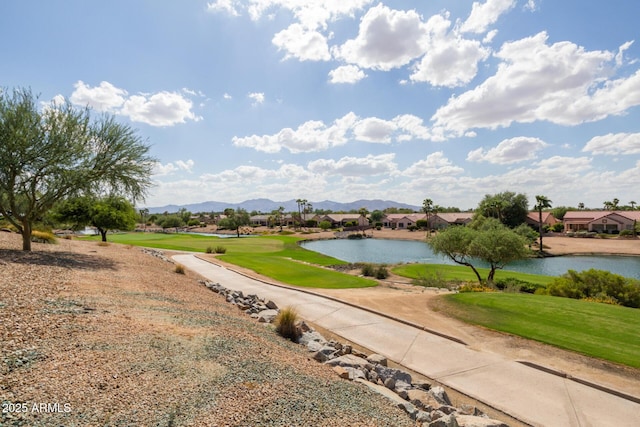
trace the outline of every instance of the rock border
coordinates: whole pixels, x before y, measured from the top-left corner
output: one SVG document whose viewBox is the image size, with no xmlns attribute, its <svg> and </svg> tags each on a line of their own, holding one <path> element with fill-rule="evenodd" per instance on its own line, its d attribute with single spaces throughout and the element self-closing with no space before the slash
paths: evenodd
<svg viewBox="0 0 640 427">
<path fill-rule="evenodd" d="M 348 344 L 326 339 L 302 320 L 297 324 L 300 334 L 297 343 L 306 347 L 314 360 L 331 367 L 339 377 L 362 384 L 389 399 L 406 412 L 418 425 L 432 427 L 509 427 L 505 423 L 490 418 L 475 406 L 463 404 L 455 408 L 443 387 L 435 386 L 428 382 L 413 379 L 410 374 L 399 369 L 388 367 L 388 361 L 385 356 L 373 353 L 368 355 L 357 350 Z M 206 280 L 198 280 L 202 285 L 223 297 L 229 303 L 234 305 L 259 322 L 269 324 L 273 322 L 279 312 L 277 304 L 253 294 L 246 295 L 241 291 L 230 289 L 218 283 Z"/>
</svg>

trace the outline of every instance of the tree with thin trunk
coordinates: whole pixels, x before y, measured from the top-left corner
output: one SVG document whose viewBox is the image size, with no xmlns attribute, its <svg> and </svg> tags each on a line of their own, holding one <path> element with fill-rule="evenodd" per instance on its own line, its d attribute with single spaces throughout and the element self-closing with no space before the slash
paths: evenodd
<svg viewBox="0 0 640 427">
<path fill-rule="evenodd" d="M 427 235 L 430 236 L 431 234 L 431 230 L 430 217 L 433 210 L 433 203 L 432 199 L 426 198 L 428 199 L 424 199 L 422 207 L 423 207 L 423 211 L 425 212 L 427 225 Z"/>
<path fill-rule="evenodd" d="M 631 207 L 631 210 L 635 210 L 635 207 L 637 203 L 634 201 L 630 201 L 629 203 Z"/>
<path fill-rule="evenodd" d="M 133 201 L 142 200 L 151 184 L 150 176 L 156 160 L 148 156 L 149 146 L 128 126 L 117 123 L 111 116 L 105 115 L 93 120 L 88 109 L 76 109 L 69 102 L 61 103 L 53 102 L 41 109 L 36 98 L 28 89 L 0 90 L 0 178 L 0 212 L 22 235 L 24 251 L 31 251 L 31 234 L 33 227 L 56 203 L 75 196 L 116 194 L 127 197 Z"/>
<path fill-rule="evenodd" d="M 543 209 L 548 209 L 552 207 L 551 202 L 547 197 L 540 195 L 536 195 L 536 205 L 533 207 L 538 211 L 539 217 L 539 253 L 542 254 L 543 252 L 543 228 L 542 213 Z"/>
</svg>

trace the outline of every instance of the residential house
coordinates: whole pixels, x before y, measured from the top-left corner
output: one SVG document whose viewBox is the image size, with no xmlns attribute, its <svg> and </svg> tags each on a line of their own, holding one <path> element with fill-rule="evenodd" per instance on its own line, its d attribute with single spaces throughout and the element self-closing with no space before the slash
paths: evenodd
<svg viewBox="0 0 640 427">
<path fill-rule="evenodd" d="M 386 214 L 382 219 L 383 226 L 389 228 L 406 229 L 411 226 L 415 226 L 418 220 L 422 220 L 426 219 L 426 215 L 417 213 L 411 214 L 403 214 Z"/>
<path fill-rule="evenodd" d="M 540 229 L 539 228 L 539 212 L 533 211 L 534 212 L 529 212 L 526 219 L 526 223 L 532 227 L 536 230 Z M 551 212 L 542 212 L 542 225 L 552 226 L 560 221 L 555 218 Z"/>
<path fill-rule="evenodd" d="M 316 215 L 311 219 L 318 224 L 324 221 L 330 222 L 332 227 L 333 228 L 342 227 L 350 223 L 354 223 L 358 226 L 368 226 L 369 224 L 368 219 L 357 213 L 352 213 L 348 214 L 334 214 Z"/>
<path fill-rule="evenodd" d="M 565 232 L 578 231 L 590 231 L 602 233 L 618 233 L 623 230 L 632 230 L 636 222 L 640 220 L 640 211 L 568 211 L 563 218 Z"/>
<path fill-rule="evenodd" d="M 439 213 L 440 212 L 430 215 L 429 221 L 431 229 L 441 229 L 446 228 L 452 225 L 466 225 L 472 221 L 474 213 L 472 212 Z"/>
</svg>

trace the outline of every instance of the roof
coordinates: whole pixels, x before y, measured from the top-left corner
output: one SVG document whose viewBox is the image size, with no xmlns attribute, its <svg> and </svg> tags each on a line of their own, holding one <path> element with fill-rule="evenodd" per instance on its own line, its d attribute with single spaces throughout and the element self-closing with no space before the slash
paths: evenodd
<svg viewBox="0 0 640 427">
<path fill-rule="evenodd" d="M 474 213 L 470 212 L 455 212 L 453 213 L 437 213 L 436 216 L 449 223 L 459 223 L 466 222 L 472 220 Z"/>
<path fill-rule="evenodd" d="M 564 222 L 581 223 L 587 223 L 601 219 L 601 218 L 613 215 L 617 215 L 632 221 L 635 220 L 640 222 L 640 211 L 567 211 L 563 219 Z"/>
</svg>

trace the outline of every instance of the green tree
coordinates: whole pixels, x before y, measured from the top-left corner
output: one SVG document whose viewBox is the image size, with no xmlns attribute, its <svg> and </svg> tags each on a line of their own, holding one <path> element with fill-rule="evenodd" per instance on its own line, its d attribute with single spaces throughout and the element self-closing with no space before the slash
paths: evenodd
<svg viewBox="0 0 640 427">
<path fill-rule="evenodd" d="M 72 228 L 75 229 L 89 225 L 96 227 L 100 233 L 103 242 L 107 242 L 107 232 L 114 230 L 118 230 L 129 231 L 135 228 L 136 221 L 138 214 L 132 204 L 122 197 L 112 196 L 96 199 L 89 197 L 82 197 L 69 199 L 56 206 L 54 213 L 54 217 L 60 221 L 68 222 L 72 224 Z"/>
<path fill-rule="evenodd" d="M 539 222 L 538 227 L 539 225 L 539 253 L 542 254 L 543 252 L 543 236 L 544 232 L 543 228 L 542 213 L 543 209 L 547 209 L 551 208 L 552 201 L 545 196 L 541 195 L 536 195 L 536 204 L 533 208 L 538 211 L 539 217 Z"/>
<path fill-rule="evenodd" d="M 486 195 L 479 204 L 477 212 L 486 217 L 491 217 L 498 218 L 502 223 L 511 228 L 516 227 L 525 222 L 529 211 L 527 197 L 525 194 L 506 191 L 493 195 Z"/>
<path fill-rule="evenodd" d="M 384 213 L 382 211 L 378 210 L 374 210 L 371 214 L 371 220 L 374 225 L 377 223 L 381 222 L 383 217 L 384 217 Z"/>
<path fill-rule="evenodd" d="M 121 194 L 135 201 L 142 200 L 151 183 L 150 177 L 155 160 L 148 156 L 149 148 L 130 127 L 117 123 L 112 117 L 105 115 L 93 120 L 88 109 L 77 110 L 69 103 L 53 103 L 40 110 L 36 96 L 26 89 L 15 89 L 11 91 L 0 89 L 0 178 L 0 213 L 22 233 L 23 250 L 31 251 L 31 234 L 34 223 L 46 215 L 56 203 L 74 196 L 96 194 Z"/>
<path fill-rule="evenodd" d="M 430 236 L 431 234 L 431 230 L 430 217 L 434 209 L 433 200 L 428 198 L 423 201 L 423 205 L 422 206 L 423 210 L 426 215 L 427 229 L 427 235 Z"/>
<path fill-rule="evenodd" d="M 162 216 L 157 219 L 156 224 L 164 229 L 172 228 L 176 228 L 183 227 L 185 223 L 180 215 L 176 214 L 170 214 L 172 215 L 167 214 Z"/>
<path fill-rule="evenodd" d="M 496 270 L 504 268 L 509 262 L 526 257 L 528 253 L 526 246 L 527 242 L 525 238 L 500 223 L 497 219 L 480 217 L 468 226 L 450 227 L 432 237 L 428 243 L 436 254 L 441 254 L 446 256 L 457 263 L 471 268 L 482 285 L 482 279 L 478 270 L 473 264 L 476 260 L 481 260 L 489 264 L 490 270 L 487 279 L 487 283 L 493 283 Z"/>
<path fill-rule="evenodd" d="M 247 211 L 240 208 L 236 210 L 230 209 L 225 209 L 226 218 L 220 221 L 220 226 L 225 228 L 230 229 L 236 230 L 237 237 L 240 237 L 240 227 L 246 226 L 250 224 L 250 217 Z"/>
</svg>

